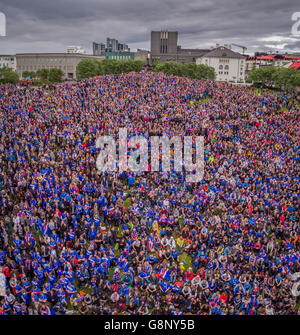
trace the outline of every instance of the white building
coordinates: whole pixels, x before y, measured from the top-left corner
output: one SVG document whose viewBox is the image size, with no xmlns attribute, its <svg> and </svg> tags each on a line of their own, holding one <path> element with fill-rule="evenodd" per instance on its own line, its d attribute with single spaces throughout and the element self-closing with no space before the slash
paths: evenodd
<svg viewBox="0 0 300 335">
<path fill-rule="evenodd" d="M 68 46 L 67 49 L 67 53 L 78 54 L 86 54 L 86 51 L 80 46 Z"/>
<path fill-rule="evenodd" d="M 16 59 L 16 55 L 0 55 L 0 68 L 6 67 L 10 68 L 15 71 L 17 70 Z"/>
<path fill-rule="evenodd" d="M 216 80 L 219 81 L 229 82 L 236 83 L 245 83 L 245 67 L 246 57 L 239 53 L 232 51 L 229 46 L 225 46 L 218 46 L 214 49 L 205 54 L 201 57 L 196 59 L 196 64 L 203 64 L 214 68 L 216 75 Z"/>
</svg>

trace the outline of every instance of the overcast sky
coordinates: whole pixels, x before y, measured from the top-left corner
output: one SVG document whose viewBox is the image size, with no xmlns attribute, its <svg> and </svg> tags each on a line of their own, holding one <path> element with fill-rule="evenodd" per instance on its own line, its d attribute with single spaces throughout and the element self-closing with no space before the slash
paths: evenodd
<svg viewBox="0 0 300 335">
<path fill-rule="evenodd" d="M 90 54 L 92 50 L 92 41 L 105 42 L 106 37 L 113 37 L 128 44 L 133 51 L 139 48 L 150 49 L 150 30 L 177 30 L 179 34 L 179 44 L 183 47 L 190 48 L 209 48 L 218 43 L 224 44 L 235 43 L 248 47 L 247 54 L 256 51 L 279 51 L 300 52 L 300 36 L 292 36 L 291 31 L 293 23 L 291 17 L 294 12 L 300 12 L 300 0 L 294 0 L 153 0 L 5 0 L 0 0 L 0 11 L 6 15 L 6 37 L 0 37 L 0 54 L 28 52 L 65 52 L 68 45 L 79 45 L 84 47 Z M 235 51 L 242 51 L 236 47 Z"/>
</svg>

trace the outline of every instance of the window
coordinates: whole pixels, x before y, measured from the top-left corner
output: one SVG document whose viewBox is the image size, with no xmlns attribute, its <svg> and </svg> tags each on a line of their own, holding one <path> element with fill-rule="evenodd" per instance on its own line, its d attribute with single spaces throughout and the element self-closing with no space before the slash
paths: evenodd
<svg viewBox="0 0 300 335">
<path fill-rule="evenodd" d="M 225 70 L 228 70 L 229 69 L 229 65 L 225 65 Z"/>
<path fill-rule="evenodd" d="M 223 65 L 219 65 L 219 69 L 222 70 L 223 69 Z"/>
</svg>

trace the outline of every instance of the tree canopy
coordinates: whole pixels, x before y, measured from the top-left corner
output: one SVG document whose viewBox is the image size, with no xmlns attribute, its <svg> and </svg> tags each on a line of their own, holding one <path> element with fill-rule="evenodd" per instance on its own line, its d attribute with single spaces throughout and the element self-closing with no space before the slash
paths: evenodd
<svg viewBox="0 0 300 335">
<path fill-rule="evenodd" d="M 85 59 L 80 61 L 76 68 L 77 76 L 80 79 L 88 78 L 101 75 L 108 74 L 114 74 L 134 72 L 140 72 L 145 64 L 145 62 L 138 60 L 121 60 L 105 59 L 100 61 L 94 60 Z"/>
<path fill-rule="evenodd" d="M 153 64 L 153 70 L 156 72 L 161 72 L 174 75 L 187 77 L 195 79 L 206 80 L 215 80 L 215 76 L 216 77 L 214 68 L 201 64 L 197 65 L 196 63 L 188 63 L 184 64 L 172 61 L 163 63 L 156 60 Z"/>
<path fill-rule="evenodd" d="M 264 67 L 258 68 L 251 71 L 248 76 L 248 81 L 253 82 L 255 86 L 261 85 L 269 87 L 281 89 L 282 90 L 291 91 L 295 90 L 295 88 L 300 86 L 300 71 L 290 68 L 281 68 L 270 66 L 266 66 Z"/>
<path fill-rule="evenodd" d="M 19 78 L 18 73 L 7 67 L 2 67 L 4 68 L 0 68 L 0 83 L 2 84 L 9 83 L 14 84 L 18 82 L 19 80 Z"/>
</svg>

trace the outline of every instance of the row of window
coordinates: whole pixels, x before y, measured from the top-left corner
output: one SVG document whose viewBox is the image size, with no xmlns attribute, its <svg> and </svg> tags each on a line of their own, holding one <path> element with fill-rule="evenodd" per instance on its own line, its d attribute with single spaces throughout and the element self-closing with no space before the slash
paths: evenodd
<svg viewBox="0 0 300 335">
<path fill-rule="evenodd" d="M 41 69 L 48 69 L 55 68 L 59 68 L 63 70 L 73 70 L 73 66 L 63 66 L 56 65 L 51 66 L 47 65 L 42 66 L 44 65 L 40 66 L 19 66 L 18 69 L 21 70 L 29 71 L 33 71 Z"/>
<path fill-rule="evenodd" d="M 224 71 L 223 73 L 223 71 L 219 71 L 218 74 L 220 75 L 224 75 L 222 74 L 227 75 L 229 75 L 229 72 L 228 71 Z M 243 76 L 243 74 L 241 71 L 240 76 Z M 234 76 L 233 78 L 235 78 Z"/>
<path fill-rule="evenodd" d="M 0 61 L 9 61 L 14 62 L 14 58 L 8 57 L 0 57 Z"/>
<path fill-rule="evenodd" d="M 122 60 L 131 59 L 131 57 L 126 55 L 113 55 L 112 54 L 111 59 Z"/>
<path fill-rule="evenodd" d="M 222 63 L 229 63 L 229 59 L 219 59 L 219 62 Z"/>
</svg>

